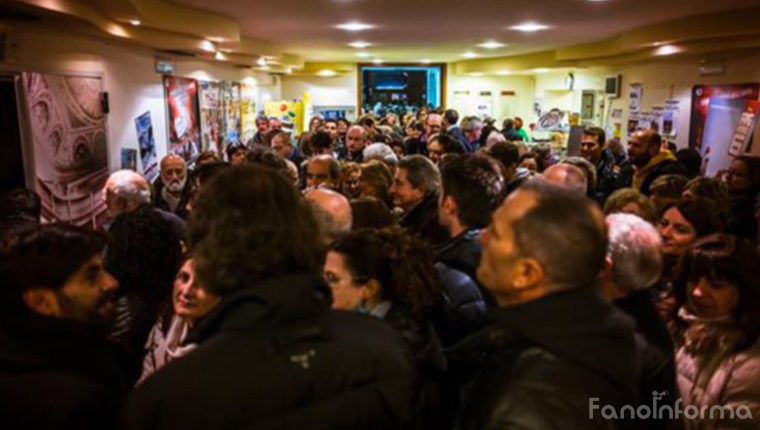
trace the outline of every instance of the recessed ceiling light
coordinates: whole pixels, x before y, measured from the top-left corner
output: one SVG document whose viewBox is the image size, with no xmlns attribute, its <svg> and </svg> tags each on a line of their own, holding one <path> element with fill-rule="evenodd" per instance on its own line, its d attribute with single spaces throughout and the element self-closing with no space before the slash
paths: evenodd
<svg viewBox="0 0 760 430">
<path fill-rule="evenodd" d="M 666 56 L 675 54 L 679 53 L 683 51 L 683 49 L 677 46 L 673 45 L 665 45 L 661 46 L 655 50 L 654 55 L 659 56 Z"/>
<path fill-rule="evenodd" d="M 358 22 L 349 22 L 343 24 L 337 25 L 336 28 L 341 29 L 347 31 L 355 32 L 360 31 L 371 29 L 375 27 L 374 25 Z"/>
<path fill-rule="evenodd" d="M 362 58 L 367 58 L 372 56 L 372 54 L 368 52 L 360 52 L 355 54 L 357 55 L 355 56 Z"/>
<path fill-rule="evenodd" d="M 359 49 L 363 49 L 373 45 L 372 44 L 367 42 L 361 41 L 354 41 L 356 42 L 349 43 L 348 46 Z"/>
<path fill-rule="evenodd" d="M 201 42 L 200 47 L 203 51 L 210 52 L 216 52 L 216 48 L 214 44 L 209 41 L 205 40 Z"/>
<path fill-rule="evenodd" d="M 503 76 L 510 75 L 512 72 L 504 70 L 502 71 L 497 71 L 496 74 L 497 75 Z"/>
<path fill-rule="evenodd" d="M 136 19 L 132 19 L 134 20 L 130 20 L 129 23 L 134 26 L 139 26 L 141 25 L 141 21 Z"/>
<path fill-rule="evenodd" d="M 510 29 L 523 32 L 535 32 L 548 29 L 550 26 L 534 22 L 525 22 L 511 27 Z"/>
<path fill-rule="evenodd" d="M 469 51 L 464 53 L 461 55 L 465 58 L 476 58 L 478 55 L 476 53 Z"/>
<path fill-rule="evenodd" d="M 506 44 L 495 41 L 487 41 L 478 45 L 476 46 L 486 49 L 496 49 L 501 48 L 506 46 Z"/>
<path fill-rule="evenodd" d="M 420 60 L 420 63 L 424 64 L 428 64 L 432 63 L 432 60 L 428 59 L 424 59 Z"/>
<path fill-rule="evenodd" d="M 286 75 L 287 74 L 291 74 L 292 73 L 292 69 L 291 67 L 287 67 L 285 70 Z"/>
<path fill-rule="evenodd" d="M 375 64 L 382 64 L 384 61 L 381 59 L 374 59 L 373 62 Z"/>
<path fill-rule="evenodd" d="M 257 61 L 257 65 L 263 67 L 268 65 L 267 59 L 264 57 L 260 57 Z"/>
<path fill-rule="evenodd" d="M 221 61 L 223 61 L 227 59 L 226 55 L 220 51 L 217 51 L 215 54 L 215 59 Z"/>
<path fill-rule="evenodd" d="M 337 75 L 338 74 L 334 71 L 329 69 L 324 69 L 317 73 L 319 76 L 326 77 L 332 77 Z"/>
<path fill-rule="evenodd" d="M 532 70 L 534 71 L 532 72 L 537 73 L 544 73 L 549 71 L 549 69 L 547 68 L 537 68 Z"/>
</svg>

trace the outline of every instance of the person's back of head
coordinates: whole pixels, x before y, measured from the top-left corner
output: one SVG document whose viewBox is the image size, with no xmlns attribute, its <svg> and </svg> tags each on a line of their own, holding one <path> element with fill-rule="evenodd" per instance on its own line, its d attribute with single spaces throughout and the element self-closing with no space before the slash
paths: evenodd
<svg viewBox="0 0 760 430">
<path fill-rule="evenodd" d="M 560 164 L 566 164 L 575 166 L 582 170 L 587 181 L 586 188 L 587 194 L 591 192 L 595 189 L 597 180 L 597 176 L 596 167 L 590 162 L 585 158 L 577 156 L 571 156 L 573 157 L 568 157 L 562 160 Z"/>
<path fill-rule="evenodd" d="M 454 157 L 442 163 L 440 172 L 442 181 L 442 208 L 444 212 L 451 212 L 450 216 L 455 217 L 464 228 L 485 228 L 491 220 L 492 214 L 501 204 L 504 198 L 505 184 L 498 167 L 491 159 L 484 155 L 468 154 Z M 453 202 L 446 200 L 450 198 Z"/>
<path fill-rule="evenodd" d="M 607 216 L 606 221 L 609 241 L 607 255 L 611 263 L 611 271 L 609 279 L 616 292 L 611 292 L 605 288 L 601 289 L 611 298 L 624 297 L 636 291 L 647 289 L 653 285 L 662 276 L 663 260 L 661 249 L 661 238 L 654 226 L 635 215 L 619 213 Z"/>
<path fill-rule="evenodd" d="M 463 154 L 465 153 L 464 149 L 459 141 L 453 136 L 444 132 L 437 135 L 433 140 L 437 140 L 441 146 L 444 154 Z"/>
<path fill-rule="evenodd" d="M 680 200 L 688 180 L 685 176 L 676 174 L 668 174 L 657 177 L 650 186 L 650 196 L 657 207 L 661 209 L 670 204 Z"/>
<path fill-rule="evenodd" d="M 365 161 L 378 160 L 390 166 L 396 166 L 398 163 L 398 157 L 390 146 L 384 143 L 377 142 L 366 146 L 363 151 L 363 160 Z"/>
<path fill-rule="evenodd" d="M 510 118 L 508 118 L 503 120 L 502 125 L 502 132 L 506 132 L 511 131 L 514 129 L 514 121 Z"/>
<path fill-rule="evenodd" d="M 698 176 L 687 183 L 683 190 L 682 199 L 688 199 L 701 198 L 712 202 L 717 209 L 720 218 L 724 225 L 727 225 L 731 217 L 731 211 L 730 196 L 725 184 L 714 178 L 707 178 Z"/>
<path fill-rule="evenodd" d="M 579 168 L 573 165 L 567 164 L 559 164 L 555 165 L 552 165 L 543 172 L 543 179 L 546 181 L 551 182 L 566 189 L 584 196 L 587 194 L 588 180 L 585 173 Z"/>
<path fill-rule="evenodd" d="M 282 174 L 286 177 L 290 178 L 290 172 L 288 167 L 283 158 L 278 155 L 275 151 L 268 147 L 255 147 L 254 149 L 250 150 L 246 156 L 246 162 L 249 164 L 254 164 L 264 166 L 272 169 Z"/>
<path fill-rule="evenodd" d="M 151 207 L 144 206 L 134 211 L 117 216 L 109 230 L 111 240 L 105 254 L 104 261 L 106 269 L 117 278 L 121 286 L 120 294 L 136 294 L 144 297 L 154 304 L 168 300 L 171 296 L 173 280 L 182 261 L 182 251 L 181 238 L 172 224 Z"/>
<path fill-rule="evenodd" d="M 604 207 L 604 213 L 607 215 L 618 213 L 628 213 L 635 214 L 651 224 L 656 223 L 660 217 L 656 207 L 649 197 L 645 196 L 637 190 L 632 188 L 624 188 L 614 192 L 606 201 Z"/>
<path fill-rule="evenodd" d="M 109 215 L 114 217 L 122 213 L 132 211 L 139 207 L 151 203 L 151 191 L 150 186 L 147 181 L 139 174 L 131 170 L 120 170 L 111 174 L 107 180 L 104 191 L 106 204 Z"/>
<path fill-rule="evenodd" d="M 449 126 L 454 126 L 455 124 L 456 126 L 459 121 L 459 116 L 458 112 L 454 109 L 447 109 L 444 113 L 443 117 L 446 122 Z"/>
<path fill-rule="evenodd" d="M 519 149 L 516 144 L 504 141 L 498 142 L 489 147 L 487 151 L 487 155 L 500 162 L 505 169 L 510 170 L 517 168 L 520 158 Z M 501 136 L 503 140 L 502 134 L 496 134 L 496 136 Z M 511 178 L 506 178 L 504 179 L 508 180 Z"/>
<path fill-rule="evenodd" d="M 317 276 L 324 259 L 324 250 L 317 223 L 308 205 L 286 177 L 269 168 L 255 165 L 230 168 L 216 176 L 199 194 L 188 224 L 188 244 L 194 255 L 194 262 L 198 279 L 212 293 L 223 296 L 261 281 L 294 273 L 304 273 Z"/>
<path fill-rule="evenodd" d="M 42 208 L 40 197 L 34 191 L 23 188 L 7 191 L 0 199 L 0 225 L 11 223 L 38 224 L 40 220 Z"/>
<path fill-rule="evenodd" d="M 692 179 L 701 175 L 702 157 L 698 150 L 691 148 L 683 148 L 675 152 L 675 156 L 678 161 L 685 169 L 687 173 L 687 178 Z"/>
<path fill-rule="evenodd" d="M 310 204 L 318 224 L 323 235 L 323 240 L 327 246 L 352 230 L 352 211 L 349 201 L 342 195 L 334 191 L 325 189 L 315 189 L 305 193 L 305 198 Z"/>
<path fill-rule="evenodd" d="M 374 197 L 362 197 L 351 200 L 352 222 L 352 230 L 371 229 L 379 229 L 397 226 L 398 222 L 386 203 L 379 199 Z"/>
</svg>

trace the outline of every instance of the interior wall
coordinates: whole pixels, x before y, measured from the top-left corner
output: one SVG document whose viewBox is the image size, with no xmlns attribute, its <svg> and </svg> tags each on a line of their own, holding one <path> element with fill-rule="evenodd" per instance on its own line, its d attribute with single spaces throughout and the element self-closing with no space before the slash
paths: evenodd
<svg viewBox="0 0 760 430">
<path fill-rule="evenodd" d="M 484 105 L 490 107 L 492 117 L 496 119 L 499 125 L 504 118 L 517 116 L 524 119 L 527 123 L 532 116 L 535 85 L 534 77 L 529 75 L 499 76 L 479 76 L 457 75 L 449 73 L 447 89 L 447 107 L 456 109 L 461 117 L 469 115 L 478 115 Z"/>
<path fill-rule="evenodd" d="M 315 107 L 334 106 L 347 106 L 356 107 L 358 100 L 358 94 L 357 90 L 358 80 L 356 66 L 352 71 L 332 77 L 312 76 L 294 76 L 284 75 L 282 78 L 282 98 L 286 100 L 299 99 L 303 99 L 303 94 L 308 92 L 311 102 Z"/>
<path fill-rule="evenodd" d="M 167 151 L 166 109 L 161 75 L 155 72 L 155 53 L 151 50 L 63 31 L 55 27 L 39 23 L 22 25 L 13 23 L 11 27 L 11 39 L 8 55 L 10 61 L 0 64 L 0 71 L 9 72 L 27 71 L 64 74 L 92 74 L 103 76 L 104 90 L 108 92 L 110 112 L 107 117 L 109 156 L 109 169 L 113 171 L 120 168 L 121 148 L 138 148 L 136 129 L 134 119 L 150 110 L 159 160 Z M 267 74 L 231 66 L 192 59 L 174 61 L 176 68 L 175 75 L 208 80 L 222 80 L 256 82 L 261 100 L 282 98 L 278 81 Z M 257 110 L 263 107 L 261 103 L 257 103 Z"/>
</svg>

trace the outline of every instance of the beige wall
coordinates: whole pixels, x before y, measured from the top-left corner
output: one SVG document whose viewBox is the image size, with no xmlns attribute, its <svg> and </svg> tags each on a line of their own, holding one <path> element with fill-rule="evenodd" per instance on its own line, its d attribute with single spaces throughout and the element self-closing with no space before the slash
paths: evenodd
<svg viewBox="0 0 760 430">
<path fill-rule="evenodd" d="M 109 154 L 109 168 L 113 171 L 120 167 L 120 148 L 137 148 L 137 139 L 134 118 L 150 110 L 159 159 L 165 154 L 167 146 L 166 113 L 161 76 L 154 71 L 154 53 L 150 50 L 65 32 L 53 27 L 36 24 L 12 27 L 11 43 L 16 46 L 9 51 L 10 60 L 0 66 L 0 71 L 15 72 L 29 71 L 55 73 L 97 74 L 103 77 L 105 89 L 109 94 L 110 112 L 107 119 Z M 280 99 L 279 83 L 273 82 L 269 74 L 258 74 L 251 71 L 224 65 L 190 59 L 175 62 L 177 75 L 210 80 L 229 80 L 240 81 L 246 78 L 254 78 L 258 83 L 260 98 Z"/>
<path fill-rule="evenodd" d="M 535 86 L 534 77 L 527 75 L 501 76 L 470 76 L 449 74 L 447 89 L 447 107 L 456 109 L 462 116 L 478 114 L 478 106 L 491 105 L 492 117 L 496 118 L 499 124 L 504 118 L 519 116 L 528 122 L 532 115 Z M 515 95 L 502 95 L 502 91 L 513 92 Z M 485 92 L 491 95 L 481 95 Z"/>
<path fill-rule="evenodd" d="M 315 107 L 334 106 L 349 106 L 356 107 L 357 103 L 357 83 L 358 77 L 355 67 L 352 71 L 333 77 L 309 76 L 292 76 L 284 75 L 282 78 L 282 98 L 287 100 L 296 99 L 303 99 L 303 94 L 308 92 L 311 102 Z"/>
</svg>

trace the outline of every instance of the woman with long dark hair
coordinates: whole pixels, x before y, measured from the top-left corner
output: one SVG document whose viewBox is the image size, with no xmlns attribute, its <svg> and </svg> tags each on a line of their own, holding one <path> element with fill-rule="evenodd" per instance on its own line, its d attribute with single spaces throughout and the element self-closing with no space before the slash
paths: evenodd
<svg viewBox="0 0 760 430">
<path fill-rule="evenodd" d="M 709 412 L 686 421 L 686 429 L 760 428 L 760 288 L 760 281 L 755 272 L 760 263 L 756 250 L 742 239 L 727 235 L 712 235 L 701 240 L 684 254 L 674 286 L 675 304 L 671 310 L 669 323 L 677 348 L 678 384 L 683 401 L 683 408 L 693 405 L 700 409 L 706 405 Z M 710 409 L 714 407 L 733 407 L 733 413 L 725 417 L 715 416 Z M 751 413 L 752 419 L 745 418 Z"/>
</svg>

